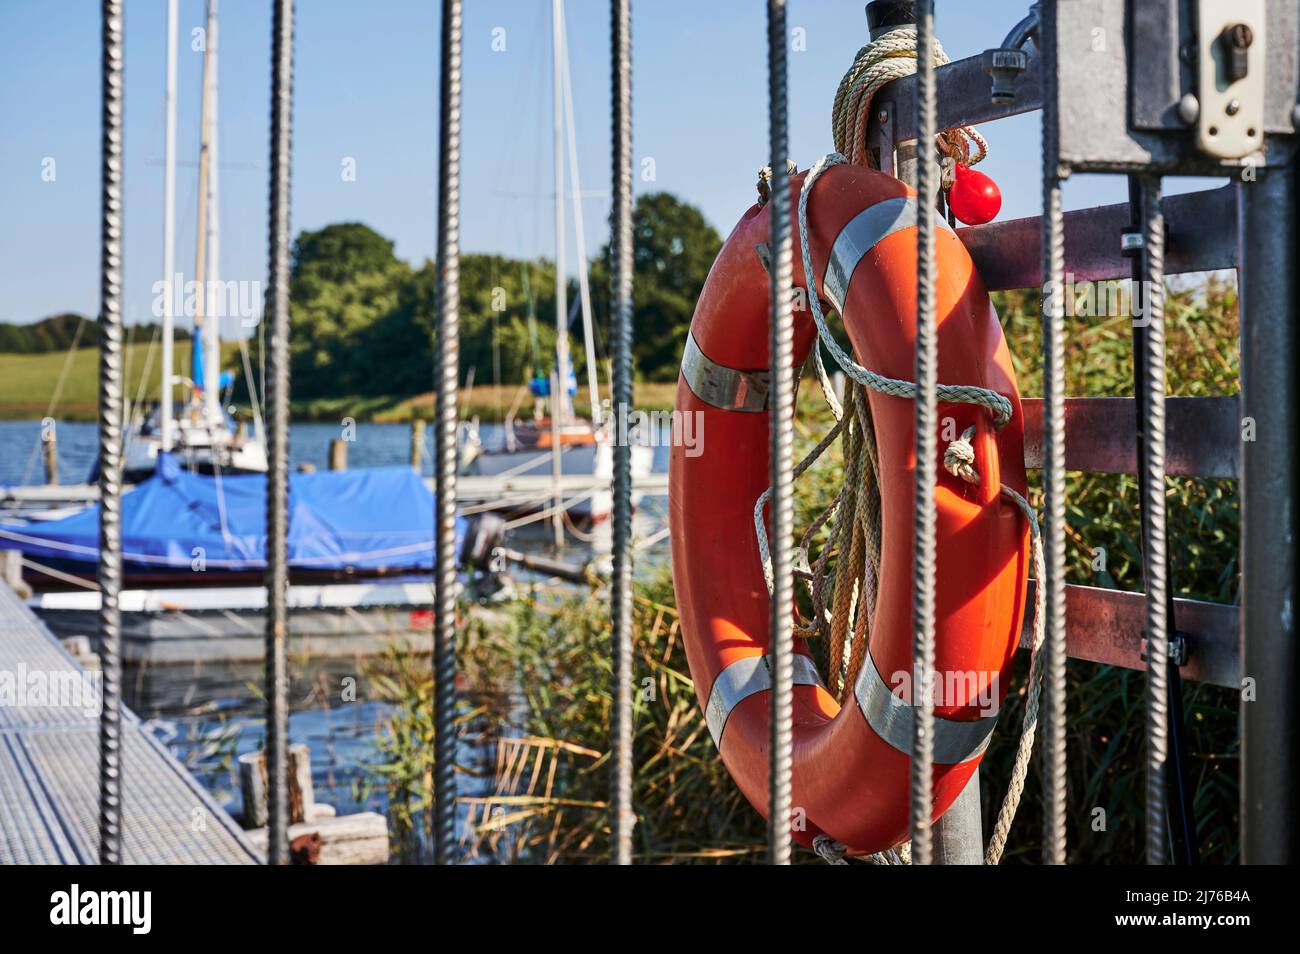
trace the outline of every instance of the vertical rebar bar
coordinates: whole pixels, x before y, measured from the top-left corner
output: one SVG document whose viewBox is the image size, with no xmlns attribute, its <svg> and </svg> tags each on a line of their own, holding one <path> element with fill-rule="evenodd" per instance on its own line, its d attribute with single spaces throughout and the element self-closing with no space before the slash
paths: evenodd
<svg viewBox="0 0 1300 954">
<path fill-rule="evenodd" d="M 1147 413 L 1141 450 L 1146 496 L 1143 502 L 1146 515 L 1143 554 L 1145 565 L 1147 666 L 1146 679 L 1146 852 L 1148 864 L 1165 864 L 1166 858 L 1165 776 L 1168 746 L 1168 576 L 1166 526 L 1165 435 L 1164 228 L 1159 175 L 1142 177 L 1142 205 L 1144 240 L 1145 347 L 1141 356 L 1144 363 L 1145 402 Z"/>
<path fill-rule="evenodd" d="M 435 386 L 437 390 L 435 492 L 435 613 L 433 659 L 435 686 L 435 800 L 433 824 L 435 863 L 455 864 L 456 747 L 455 700 L 456 644 L 456 569 L 455 536 L 459 345 L 459 270 L 460 122 L 462 25 L 462 0 L 443 0 L 441 27 L 441 65 L 439 123 L 438 298 Z"/>
<path fill-rule="evenodd" d="M 1196 816 L 1193 803 L 1183 716 L 1181 675 L 1176 661 L 1170 658 L 1166 661 L 1168 713 L 1168 741 L 1166 767 L 1165 809 L 1169 839 L 1169 860 L 1171 864 L 1193 865 L 1199 863 Z M 1147 405 L 1150 392 L 1147 354 L 1149 321 L 1134 321 L 1132 332 L 1132 350 L 1134 364 L 1135 426 L 1139 447 L 1146 447 L 1146 432 L 1151 417 Z M 1145 302 L 1142 290 L 1149 280 L 1145 233 L 1146 228 L 1144 178 L 1131 173 L 1128 177 L 1130 218 L 1129 232 L 1143 236 L 1142 246 L 1132 255 L 1133 302 Z M 1143 502 L 1140 515 L 1141 538 L 1145 554 L 1150 519 L 1147 504 L 1150 483 L 1146 467 L 1137 466 L 1139 497 Z M 1170 586 L 1165 584 L 1166 618 L 1171 626 L 1174 622 L 1173 595 Z M 1165 572 L 1169 580 L 1169 555 L 1166 547 Z"/>
<path fill-rule="evenodd" d="M 100 628 L 103 696 L 100 720 L 99 806 L 100 864 L 121 865 L 122 756 L 121 739 L 121 622 L 119 600 L 122 578 L 121 553 L 121 510 L 123 398 L 122 364 L 123 338 L 123 148 L 124 60 L 122 0 L 105 0 L 102 7 L 102 194 L 100 292 L 99 431 L 98 438 L 100 508 L 98 582 L 101 593 Z"/>
<path fill-rule="evenodd" d="M 790 219 L 790 178 L 787 166 L 787 0 L 768 0 L 769 105 L 771 185 L 769 204 L 771 256 L 770 362 L 771 551 L 774 582 L 771 610 L 770 666 L 771 670 L 771 760 L 769 786 L 769 859 L 771 864 L 789 864 L 791 859 L 793 671 L 793 643 L 792 622 L 793 582 L 790 546 L 793 524 L 792 486 L 793 450 L 792 423 L 794 383 L 792 309 L 793 258 Z"/>
<path fill-rule="evenodd" d="M 1050 2 L 1041 7 L 1042 113 L 1043 200 L 1041 257 L 1043 262 L 1042 330 L 1044 413 L 1044 459 L 1045 525 L 1044 529 L 1046 626 L 1045 641 L 1046 675 L 1042 710 L 1044 726 L 1044 863 L 1064 865 L 1066 858 L 1065 806 L 1066 768 L 1065 698 L 1066 676 L 1065 565 L 1064 346 L 1064 232 L 1061 196 L 1057 88 L 1056 7 Z"/>
<path fill-rule="evenodd" d="M 934 0 L 919 0 L 916 11 L 918 171 L 917 300 L 915 372 L 915 495 L 912 587 L 913 591 L 913 725 L 911 779 L 911 843 L 913 864 L 931 864 L 933 843 L 931 823 L 934 719 L 930 689 L 934 670 L 936 515 L 935 492 L 937 480 L 937 329 L 935 299 L 935 210 L 931 207 L 940 186 L 935 147 L 937 132 L 935 74 L 932 52 L 934 41 Z"/>
<path fill-rule="evenodd" d="M 631 447 L 626 439 L 627 419 L 632 403 L 632 112 L 630 0 L 611 0 L 612 130 L 613 203 L 612 218 L 612 392 L 614 436 L 612 625 L 613 683 L 611 806 L 612 842 L 611 859 L 614 864 L 631 864 L 632 832 L 636 820 L 632 808 L 632 562 Z"/>
<path fill-rule="evenodd" d="M 266 757 L 268 777 L 268 860 L 272 865 L 289 863 L 287 774 L 288 682 L 286 653 L 288 576 L 287 565 L 287 512 L 289 385 L 289 309 L 290 199 L 294 0 L 276 0 L 273 16 L 272 57 L 268 293 L 270 335 L 266 382 L 268 471 L 266 485 L 267 552 L 266 557 L 267 612 L 265 658 L 266 702 Z"/>
</svg>

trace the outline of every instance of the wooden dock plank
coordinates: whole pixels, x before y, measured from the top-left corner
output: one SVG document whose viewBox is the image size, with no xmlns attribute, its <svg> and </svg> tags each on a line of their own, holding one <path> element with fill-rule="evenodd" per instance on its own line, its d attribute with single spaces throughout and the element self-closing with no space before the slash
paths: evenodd
<svg viewBox="0 0 1300 954">
<path fill-rule="evenodd" d="M 82 669 L 6 584 L 0 582 L 0 703 L 0 864 L 94 864 L 98 853 L 98 679 L 94 672 Z M 256 864 L 262 858 L 234 822 L 159 741 L 128 711 L 123 713 L 123 791 L 124 859 L 131 864 Z"/>
</svg>

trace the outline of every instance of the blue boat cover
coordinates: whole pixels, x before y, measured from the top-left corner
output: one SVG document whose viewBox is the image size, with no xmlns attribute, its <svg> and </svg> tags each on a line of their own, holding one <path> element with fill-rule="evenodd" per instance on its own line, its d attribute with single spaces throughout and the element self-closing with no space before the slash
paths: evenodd
<svg viewBox="0 0 1300 954">
<path fill-rule="evenodd" d="M 419 475 L 410 467 L 384 467 L 341 472 L 291 473 L 288 494 L 288 560 L 291 567 L 306 570 L 427 571 L 432 569 L 434 497 Z M 184 471 L 173 456 L 162 453 L 153 476 L 122 497 L 122 550 L 127 570 L 198 569 L 200 560 L 210 570 L 245 571 L 265 568 L 265 475 L 205 476 Z M 62 519 L 19 526 L 0 524 L 0 539 L 5 547 L 16 547 L 33 560 L 95 564 L 98 558 L 99 510 L 97 503 Z M 464 534 L 464 518 L 456 518 L 457 554 Z"/>
</svg>

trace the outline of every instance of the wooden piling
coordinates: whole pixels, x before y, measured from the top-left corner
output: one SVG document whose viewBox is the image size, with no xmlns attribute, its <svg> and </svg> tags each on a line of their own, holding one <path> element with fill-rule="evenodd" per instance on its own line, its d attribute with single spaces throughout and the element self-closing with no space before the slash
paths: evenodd
<svg viewBox="0 0 1300 954">
<path fill-rule="evenodd" d="M 410 464 L 416 471 L 421 471 L 422 465 L 425 429 L 425 421 L 420 418 L 414 418 L 411 423 L 410 458 Z"/>
<path fill-rule="evenodd" d="M 46 485 L 59 485 L 58 466 L 57 436 L 54 428 L 50 427 L 42 433 L 42 443 L 45 477 Z"/>
<path fill-rule="evenodd" d="M 347 470 L 347 442 L 341 439 L 334 439 L 330 441 L 329 460 L 329 469 L 332 471 L 343 471 Z"/>
</svg>

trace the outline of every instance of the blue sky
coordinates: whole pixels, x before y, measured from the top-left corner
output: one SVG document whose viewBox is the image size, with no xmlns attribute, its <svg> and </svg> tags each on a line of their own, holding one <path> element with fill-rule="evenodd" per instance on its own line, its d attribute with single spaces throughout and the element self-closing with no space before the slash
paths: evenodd
<svg viewBox="0 0 1300 954">
<path fill-rule="evenodd" d="M 417 264 L 434 253 L 436 212 L 437 0 L 298 0 L 292 225 L 294 233 L 341 221 L 363 221 L 394 241 L 398 255 Z M 58 311 L 97 312 L 99 149 L 99 5 L 91 0 L 2 0 L 0 33 L 7 41 L 0 65 L 0 288 L 0 321 L 28 322 Z M 634 0 L 634 155 L 654 160 L 655 182 L 636 181 L 637 191 L 667 190 L 697 205 L 724 236 L 754 197 L 753 181 L 767 154 L 765 6 L 760 0 Z M 462 244 L 465 251 L 553 256 L 549 0 L 466 0 Z M 270 15 L 265 0 L 221 0 L 222 273 L 225 279 L 265 279 Z M 165 0 L 126 0 L 126 293 L 128 321 L 151 320 L 152 286 L 161 273 Z M 862 0 L 791 0 L 790 25 L 804 29 L 807 50 L 791 53 L 791 154 L 804 169 L 830 148 L 829 115 L 833 91 L 867 35 Z M 582 185 L 589 255 L 606 239 L 609 178 L 608 3 L 604 0 L 566 0 Z M 181 0 L 177 209 L 177 267 L 193 270 L 201 55 L 189 49 L 190 31 L 203 23 L 203 0 Z M 1039 208 L 1039 117 L 1035 113 L 984 127 L 992 154 L 982 167 L 1003 187 L 1003 218 L 1036 214 Z M 996 45 L 1029 4 L 1024 0 L 938 0 L 938 34 L 954 60 Z M 1067 183 L 1066 208 L 1122 201 L 1127 193 L 1122 178 L 1084 176 Z M 56 161 L 56 181 L 42 181 L 42 162 Z M 505 52 L 492 50 L 494 29 L 504 28 Z M 346 158 L 355 159 L 356 181 L 343 181 Z"/>
</svg>

